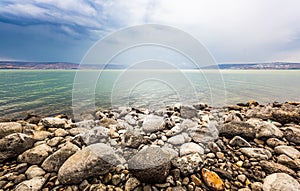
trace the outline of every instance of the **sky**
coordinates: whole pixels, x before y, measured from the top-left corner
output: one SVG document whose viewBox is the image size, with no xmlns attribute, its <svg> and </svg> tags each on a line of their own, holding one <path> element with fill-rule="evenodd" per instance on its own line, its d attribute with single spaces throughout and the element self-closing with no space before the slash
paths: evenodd
<svg viewBox="0 0 300 191">
<path fill-rule="evenodd" d="M 144 24 L 156 24 L 167 25 L 189 33 L 205 46 L 218 63 L 276 62 L 277 61 L 300 62 L 300 0 L 228 0 L 224 1 L 216 0 L 135 0 L 128 1 L 121 0 L 0 0 L 0 60 L 22 61 L 67 62 L 80 63 L 88 50 L 101 39 L 114 32 L 124 28 Z"/>
</svg>

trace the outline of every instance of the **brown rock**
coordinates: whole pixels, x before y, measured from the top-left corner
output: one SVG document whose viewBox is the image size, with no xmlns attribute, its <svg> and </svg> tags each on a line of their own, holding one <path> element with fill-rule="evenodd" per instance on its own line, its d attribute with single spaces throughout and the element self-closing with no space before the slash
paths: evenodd
<svg viewBox="0 0 300 191">
<path fill-rule="evenodd" d="M 223 191 L 224 189 L 224 184 L 222 180 L 215 172 L 211 171 L 210 171 L 207 169 L 203 168 L 201 172 L 202 172 L 202 177 L 206 185 L 212 189 L 212 190 L 217 191 Z"/>
</svg>

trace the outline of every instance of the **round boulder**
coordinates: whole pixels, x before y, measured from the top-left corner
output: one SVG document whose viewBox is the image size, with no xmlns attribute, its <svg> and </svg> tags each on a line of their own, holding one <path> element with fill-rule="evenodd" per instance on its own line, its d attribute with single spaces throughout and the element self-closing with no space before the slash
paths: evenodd
<svg viewBox="0 0 300 191">
<path fill-rule="evenodd" d="M 128 166 L 130 171 L 140 180 L 144 182 L 151 183 L 159 183 L 163 182 L 169 173 L 169 172 L 171 165 L 169 157 L 161 148 L 157 147 L 149 147 L 147 148 L 142 150 L 132 157 L 128 162 Z"/>
</svg>

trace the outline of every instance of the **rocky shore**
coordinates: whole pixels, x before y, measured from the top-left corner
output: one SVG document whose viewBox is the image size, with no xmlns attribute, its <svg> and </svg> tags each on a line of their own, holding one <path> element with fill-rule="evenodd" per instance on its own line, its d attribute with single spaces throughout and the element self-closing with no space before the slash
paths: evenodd
<svg viewBox="0 0 300 191">
<path fill-rule="evenodd" d="M 254 191 L 296 191 L 300 189 L 300 103 L 276 103 L 261 105 L 254 101 L 221 108 L 214 108 L 202 103 L 189 106 L 178 104 L 154 111 L 132 108 L 121 108 L 110 110 L 102 110 L 95 113 L 95 119 L 75 122 L 63 115 L 53 117 L 41 118 L 37 116 L 30 116 L 23 120 L 0 123 L 0 190 L 14 190 L 18 191 L 35 190 L 51 191 L 49 190 L 70 191 L 122 190 L 149 191 L 163 190 L 174 191 L 204 191 L 208 190 L 219 191 L 225 190 Z"/>
</svg>

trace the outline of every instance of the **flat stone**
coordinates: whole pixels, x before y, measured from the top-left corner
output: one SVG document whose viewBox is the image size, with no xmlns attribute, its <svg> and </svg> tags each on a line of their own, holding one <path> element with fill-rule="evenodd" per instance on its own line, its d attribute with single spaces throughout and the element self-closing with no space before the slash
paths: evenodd
<svg viewBox="0 0 300 191">
<path fill-rule="evenodd" d="M 235 136 L 234 138 L 230 140 L 229 144 L 232 146 L 245 147 L 251 147 L 251 144 L 241 137 L 239 136 Z"/>
<path fill-rule="evenodd" d="M 26 171 L 25 174 L 27 178 L 27 179 L 31 179 L 35 177 L 41 177 L 47 173 L 41 168 L 36 165 L 32 165 L 34 166 L 30 166 Z"/>
<path fill-rule="evenodd" d="M 46 144 L 41 144 L 26 151 L 20 155 L 18 157 L 18 162 L 25 162 L 31 164 L 39 164 L 45 160 L 52 152 L 52 148 L 50 147 Z"/>
<path fill-rule="evenodd" d="M 264 170 L 265 171 L 270 174 L 275 173 L 284 173 L 288 174 L 292 176 L 296 176 L 296 173 L 291 169 L 283 165 L 276 163 L 272 161 L 260 161 L 260 164 Z"/>
<path fill-rule="evenodd" d="M 69 142 L 66 143 L 66 144 L 55 152 L 45 159 L 41 166 L 43 169 L 49 172 L 57 172 L 59 169 L 67 159 L 78 151 L 79 149 L 77 146 Z"/>
<path fill-rule="evenodd" d="M 128 167 L 129 169 L 133 174 L 135 176 L 140 180 L 144 182 L 151 183 L 158 183 L 163 182 L 169 173 L 170 167 L 171 169 L 171 164 L 169 158 L 169 157 L 163 150 L 158 147 L 149 147 L 141 150 L 128 161 Z"/>
<path fill-rule="evenodd" d="M 287 143 L 276 138 L 269 138 L 269 140 L 268 138 L 266 142 L 267 144 L 267 145 L 273 148 L 277 146 L 283 145 L 287 145 Z"/>
<path fill-rule="evenodd" d="M 246 139 L 250 139 L 252 140 L 254 139 L 256 134 L 255 132 L 255 128 L 254 126 L 244 122 L 231 122 L 223 125 L 220 131 L 220 136 L 224 136 L 228 138 L 232 138 L 235 136 L 240 136 Z"/>
<path fill-rule="evenodd" d="M 146 116 L 143 122 L 142 126 L 142 130 L 147 133 L 151 133 L 162 130 L 165 128 L 165 125 L 163 117 L 158 116 L 154 115 L 149 115 L 147 116 Z"/>
<path fill-rule="evenodd" d="M 256 138 L 260 139 L 265 138 L 271 138 L 273 137 L 278 138 L 282 138 L 283 136 L 283 132 L 277 127 L 273 124 L 272 123 L 264 122 L 264 124 L 258 128 L 257 127 Z"/>
<path fill-rule="evenodd" d="M 185 137 L 181 134 L 177 135 L 176 135 L 170 138 L 169 138 L 167 142 L 174 145 L 181 145 L 185 143 Z"/>
<path fill-rule="evenodd" d="M 37 191 L 41 190 L 46 181 L 47 180 L 43 177 L 35 177 L 29 180 L 24 181 L 18 184 L 14 190 L 17 191 Z"/>
<path fill-rule="evenodd" d="M 262 148 L 240 148 L 239 151 L 251 158 L 256 158 L 260 160 L 264 160 L 269 159 L 273 156 L 272 155 L 270 151 Z"/>
<path fill-rule="evenodd" d="M 67 123 L 67 120 L 65 119 L 56 118 L 52 117 L 46 117 L 48 118 L 43 118 L 41 121 L 41 122 L 45 127 L 50 128 L 64 128 Z"/>
<path fill-rule="evenodd" d="M 22 133 L 22 125 L 20 123 L 14 122 L 1 122 L 0 125 L 0 139 L 8 135 L 15 133 Z"/>
<path fill-rule="evenodd" d="M 269 175 L 264 179 L 263 188 L 264 191 L 295 191 L 300 190 L 300 185 L 298 181 L 289 175 L 285 173 L 275 173 L 270 175 Z"/>
<path fill-rule="evenodd" d="M 204 162 L 198 153 L 191 153 L 193 154 L 186 155 L 179 157 L 175 158 L 171 161 L 173 166 L 174 166 L 179 169 L 182 175 L 185 176 L 192 174 L 195 172 L 199 171 L 202 163 Z"/>
<path fill-rule="evenodd" d="M 291 146 L 278 146 L 274 148 L 275 153 L 280 154 L 284 154 L 294 159 L 296 159 L 300 158 L 300 152 L 298 150 Z"/>
<path fill-rule="evenodd" d="M 198 116 L 198 112 L 194 107 L 188 106 L 181 106 L 180 109 L 180 116 L 183 118 L 191 119 L 193 118 L 197 118 Z"/>
<path fill-rule="evenodd" d="M 201 155 L 204 154 L 204 149 L 198 144 L 191 142 L 187 143 L 186 143 L 182 145 L 181 144 L 180 151 L 180 156 L 188 155 L 189 154 L 193 153 L 197 153 Z"/>
<path fill-rule="evenodd" d="M 292 159 L 289 157 L 283 154 L 279 156 L 278 155 L 277 161 L 278 163 L 286 166 L 292 169 L 296 170 L 300 170 L 300 159 Z"/>
<path fill-rule="evenodd" d="M 0 140 L 0 162 L 3 162 L 4 160 L 12 158 L 17 156 L 33 146 L 33 145 L 35 142 L 35 140 L 29 136 L 24 134 L 18 133 L 14 133 L 9 135 L 8 135 Z"/>
<path fill-rule="evenodd" d="M 225 187 L 224 188 L 224 184 L 222 180 L 215 172 L 211 171 L 210 171 L 207 169 L 203 168 L 201 172 L 202 176 L 203 179 L 206 185 L 213 190 L 218 191 L 223 191 Z"/>
<path fill-rule="evenodd" d="M 60 183 L 65 184 L 77 184 L 90 177 L 96 176 L 103 175 L 107 173 L 115 166 L 120 163 L 120 158 L 116 155 L 111 147 L 105 144 L 101 143 L 96 143 L 98 144 L 93 144 L 86 147 L 79 151 L 78 151 L 66 160 L 61 167 L 58 172 L 58 179 Z"/>
<path fill-rule="evenodd" d="M 300 122 L 300 114 L 298 112 L 294 111 L 291 112 L 287 111 L 280 110 L 276 111 L 273 111 L 272 114 L 272 118 L 273 120 L 278 122 L 282 124 L 286 124 L 291 123 L 299 124 Z"/>
</svg>

